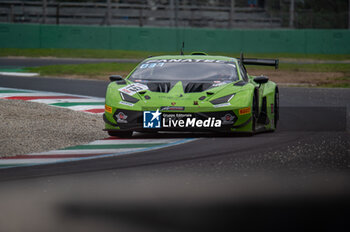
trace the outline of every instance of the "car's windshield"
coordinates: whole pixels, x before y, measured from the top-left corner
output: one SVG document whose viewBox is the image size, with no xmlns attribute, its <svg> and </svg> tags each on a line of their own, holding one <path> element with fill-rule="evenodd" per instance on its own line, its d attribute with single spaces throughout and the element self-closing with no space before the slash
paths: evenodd
<svg viewBox="0 0 350 232">
<path fill-rule="evenodd" d="M 150 60 L 140 64 L 136 70 L 130 75 L 130 80 L 135 81 L 145 80 L 148 81 L 226 81 L 224 82 L 231 81 L 230 82 L 238 80 L 238 77 L 235 63 L 216 60 L 185 59 L 170 59 L 165 60 Z"/>
</svg>

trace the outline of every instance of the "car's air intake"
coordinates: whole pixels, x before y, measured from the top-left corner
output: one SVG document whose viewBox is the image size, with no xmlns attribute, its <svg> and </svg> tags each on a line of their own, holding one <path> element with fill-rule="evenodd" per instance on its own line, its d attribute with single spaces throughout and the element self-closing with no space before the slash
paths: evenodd
<svg viewBox="0 0 350 232">
<path fill-rule="evenodd" d="M 168 82 L 154 83 L 155 82 L 151 83 L 147 83 L 147 85 L 150 91 L 155 92 L 168 93 L 170 89 L 171 84 Z"/>
<path fill-rule="evenodd" d="M 185 86 L 184 91 L 185 93 L 202 92 L 210 88 L 213 85 L 210 83 L 190 83 L 192 82 L 189 83 Z"/>
</svg>

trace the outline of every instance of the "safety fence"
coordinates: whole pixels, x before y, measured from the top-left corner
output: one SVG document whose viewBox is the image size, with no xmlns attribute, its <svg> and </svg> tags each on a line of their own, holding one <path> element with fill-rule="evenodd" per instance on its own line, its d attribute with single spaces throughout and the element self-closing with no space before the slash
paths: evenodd
<svg viewBox="0 0 350 232">
<path fill-rule="evenodd" d="M 4 23 L 0 25 L 0 48 L 67 48 L 129 50 L 152 51 L 179 51 L 183 41 L 185 42 L 185 50 L 190 51 L 197 50 L 211 52 L 235 52 L 264 53 L 293 53 L 316 54 L 350 54 L 350 30 L 323 30 L 307 29 L 303 30 L 281 29 L 195 29 L 186 28 L 126 27 L 102 26 L 79 26 L 57 25 L 29 24 L 10 24 Z"/>
</svg>

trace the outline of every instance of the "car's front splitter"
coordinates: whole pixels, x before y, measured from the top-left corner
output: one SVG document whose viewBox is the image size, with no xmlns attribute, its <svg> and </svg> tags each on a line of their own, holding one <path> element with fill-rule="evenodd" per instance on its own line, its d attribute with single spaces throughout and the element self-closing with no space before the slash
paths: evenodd
<svg viewBox="0 0 350 232">
<path fill-rule="evenodd" d="M 232 110 L 223 111 L 207 112 L 203 112 L 187 113 L 193 115 L 193 117 L 199 118 L 204 120 L 210 118 L 214 118 L 222 120 L 222 125 L 219 127 L 192 127 L 194 126 L 186 127 L 170 127 L 148 128 L 144 128 L 143 120 L 143 111 L 133 111 L 121 109 L 117 109 L 112 116 L 112 117 L 115 122 L 111 122 L 106 115 L 102 115 L 106 125 L 105 131 L 138 131 L 142 132 L 165 131 L 179 131 L 202 132 L 214 131 L 217 132 L 230 132 L 239 130 L 245 127 L 250 123 L 252 119 L 250 115 L 244 115 L 244 121 L 240 120 Z M 186 114 L 181 112 L 162 112 L 165 113 L 172 113 L 174 114 L 179 113 Z M 123 119 L 119 118 L 123 114 Z"/>
</svg>

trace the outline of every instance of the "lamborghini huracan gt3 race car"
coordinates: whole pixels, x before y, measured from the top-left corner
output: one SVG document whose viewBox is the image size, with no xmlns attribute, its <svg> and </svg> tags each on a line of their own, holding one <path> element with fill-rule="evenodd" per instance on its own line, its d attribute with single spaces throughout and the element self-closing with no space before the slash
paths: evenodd
<svg viewBox="0 0 350 232">
<path fill-rule="evenodd" d="M 221 56 L 209 56 L 204 53 L 197 52 L 190 55 L 159 56 L 149 58 L 140 63 L 125 79 L 116 75 L 110 77 L 111 82 L 108 87 L 106 95 L 104 119 L 105 123 L 105 130 L 112 136 L 126 137 L 131 136 L 133 131 L 147 132 L 164 131 L 191 131 L 246 132 L 252 134 L 263 131 L 275 131 L 279 115 L 279 98 L 277 85 L 264 76 L 251 76 L 247 74 L 245 65 L 261 65 L 278 67 L 278 60 L 270 59 L 245 59 L 242 54 L 239 59 Z"/>
</svg>

